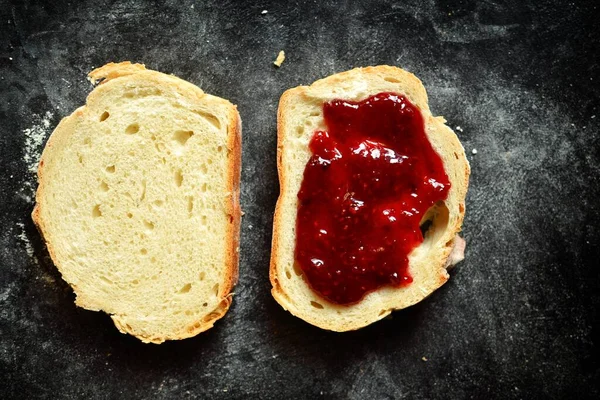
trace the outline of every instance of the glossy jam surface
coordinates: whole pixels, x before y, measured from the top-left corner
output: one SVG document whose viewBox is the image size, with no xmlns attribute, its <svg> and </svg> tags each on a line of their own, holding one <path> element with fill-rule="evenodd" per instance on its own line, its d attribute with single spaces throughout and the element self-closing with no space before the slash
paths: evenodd
<svg viewBox="0 0 600 400">
<path fill-rule="evenodd" d="M 408 270 L 408 254 L 424 240 L 419 225 L 424 214 L 435 202 L 446 199 L 450 184 L 440 157 L 433 149 L 424 131 L 424 121 L 419 109 L 402 96 L 391 93 L 380 93 L 360 102 L 333 100 L 323 105 L 323 112 L 327 131 L 316 131 L 310 143 L 311 157 L 305 168 L 302 184 L 298 195 L 299 203 L 296 233 L 296 260 L 313 290 L 329 301 L 340 304 L 350 304 L 360 301 L 367 293 L 385 285 L 400 286 L 409 284 L 412 280 Z"/>
</svg>

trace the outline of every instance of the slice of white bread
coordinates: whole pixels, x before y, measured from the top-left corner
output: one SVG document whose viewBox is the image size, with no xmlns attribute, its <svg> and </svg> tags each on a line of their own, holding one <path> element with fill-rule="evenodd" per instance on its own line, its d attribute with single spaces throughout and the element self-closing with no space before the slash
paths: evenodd
<svg viewBox="0 0 600 400">
<path fill-rule="evenodd" d="M 124 62 L 108 64 L 91 72 L 89 76 L 93 83 L 101 82 L 89 95 L 85 105 L 61 121 L 48 141 L 39 164 L 36 203 L 32 216 L 46 242 L 49 254 L 64 278 L 74 290 L 78 307 L 109 313 L 120 332 L 132 334 L 144 342 L 160 343 L 167 340 L 191 337 L 212 327 L 227 311 L 231 302 L 231 290 L 237 280 L 240 214 L 239 191 L 241 152 L 241 121 L 235 106 L 226 100 L 206 94 L 193 84 L 172 76 L 146 69 L 143 65 Z"/>
<path fill-rule="evenodd" d="M 278 113 L 278 169 L 280 185 L 280 194 L 275 210 L 270 271 L 272 294 L 278 303 L 294 315 L 320 328 L 336 331 L 345 331 L 359 329 L 385 317 L 393 311 L 407 307 L 424 299 L 448 280 L 447 267 L 462 259 L 463 241 L 458 237 L 465 211 L 465 200 L 470 170 L 463 148 L 454 132 L 446 125 L 443 117 L 434 117 L 429 109 L 426 91 L 419 79 L 402 69 L 388 66 L 359 68 L 327 77 L 308 86 L 300 86 L 287 91 L 281 96 Z M 329 302 L 311 289 L 294 257 L 296 241 L 295 233 L 299 191 L 305 167 L 311 155 L 308 145 L 315 131 L 326 129 L 323 117 L 323 104 L 334 99 L 358 101 L 382 92 L 392 92 L 406 96 L 410 102 L 419 108 L 424 118 L 426 134 L 434 149 L 440 156 L 452 185 L 445 203 L 432 207 L 422 221 L 431 221 L 423 243 L 409 254 L 409 272 L 414 280 L 411 284 L 401 287 L 384 286 L 368 294 L 358 303 L 351 305 L 339 305 Z"/>
</svg>

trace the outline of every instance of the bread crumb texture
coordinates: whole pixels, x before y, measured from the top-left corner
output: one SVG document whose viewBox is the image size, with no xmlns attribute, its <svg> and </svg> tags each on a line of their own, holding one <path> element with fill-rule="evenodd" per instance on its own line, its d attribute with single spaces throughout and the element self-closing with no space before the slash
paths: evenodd
<svg viewBox="0 0 600 400">
<path fill-rule="evenodd" d="M 275 59 L 274 64 L 276 67 L 280 67 L 285 60 L 285 53 L 282 49 L 278 54 L 276 60 Z"/>
<path fill-rule="evenodd" d="M 49 139 L 39 164 L 37 202 L 33 217 L 46 241 L 50 255 L 64 278 L 74 288 L 77 306 L 109 313 L 120 331 L 134 335 L 144 342 L 160 343 L 166 340 L 190 337 L 211 327 L 227 310 L 231 301 L 230 291 L 237 277 L 237 239 L 239 223 L 239 147 L 240 121 L 235 107 L 227 101 L 204 93 L 194 85 L 172 76 L 145 69 L 143 65 L 126 63 L 106 65 L 90 73 L 90 80 L 101 83 L 89 95 L 85 105 L 61 121 Z"/>
<path fill-rule="evenodd" d="M 463 148 L 454 132 L 446 125 L 444 118 L 433 116 L 429 108 L 426 91 L 420 80 L 410 73 L 396 67 L 380 66 L 355 69 L 333 75 L 307 86 L 302 86 L 288 90 L 281 96 L 278 114 L 278 167 L 280 183 L 280 196 L 277 203 L 274 224 L 270 276 L 273 287 L 272 295 L 286 310 L 308 322 L 321 328 L 336 331 L 346 331 L 358 329 L 386 317 L 394 310 L 405 308 L 424 299 L 448 280 L 447 261 L 456 242 L 455 238 L 461 227 L 465 209 L 465 200 L 470 170 Z M 322 109 L 324 103 L 333 99 L 360 101 L 380 92 L 392 92 L 404 95 L 421 110 L 425 123 L 425 132 L 434 149 L 440 156 L 452 186 L 445 201 L 436 203 L 423 217 L 422 226 L 428 226 L 423 243 L 409 254 L 409 271 L 414 280 L 411 284 L 399 288 L 386 286 L 368 294 L 356 305 L 339 305 L 328 302 L 309 287 L 300 268 L 294 260 L 296 218 L 298 203 L 297 196 L 303 177 L 305 166 L 311 155 L 308 146 L 314 132 L 325 128 Z"/>
</svg>

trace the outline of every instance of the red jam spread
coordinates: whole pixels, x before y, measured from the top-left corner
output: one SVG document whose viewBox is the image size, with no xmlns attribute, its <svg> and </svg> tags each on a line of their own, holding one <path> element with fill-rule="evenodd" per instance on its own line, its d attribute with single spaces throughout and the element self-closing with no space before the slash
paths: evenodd
<svg viewBox="0 0 600 400">
<path fill-rule="evenodd" d="M 299 203 L 296 232 L 297 238 L 295 256 L 312 289 L 331 302 L 341 304 L 357 303 L 368 293 L 385 285 L 397 287 L 409 284 L 412 280 L 408 267 L 408 254 L 423 241 L 420 225 L 422 217 L 431 206 L 447 197 L 450 184 L 441 159 L 432 147 L 424 131 L 424 121 L 419 109 L 404 96 L 391 93 L 380 93 L 359 102 L 333 100 L 324 104 L 323 113 L 327 129 L 315 132 L 309 145 L 312 155 L 306 166 L 298 197 Z"/>
</svg>

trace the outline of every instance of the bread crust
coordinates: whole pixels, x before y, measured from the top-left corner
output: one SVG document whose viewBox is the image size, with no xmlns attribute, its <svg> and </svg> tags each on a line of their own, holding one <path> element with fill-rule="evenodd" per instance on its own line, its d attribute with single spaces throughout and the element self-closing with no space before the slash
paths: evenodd
<svg viewBox="0 0 600 400">
<path fill-rule="evenodd" d="M 241 211 L 239 199 L 240 191 L 241 155 L 241 120 L 236 106 L 223 99 L 205 94 L 201 89 L 190 83 L 179 78 L 151 70 L 147 70 L 143 64 L 136 64 L 127 61 L 116 63 L 109 63 L 90 72 L 88 76 L 91 83 L 101 85 L 111 80 L 121 79 L 134 74 L 144 73 L 147 80 L 158 82 L 167 80 L 179 90 L 199 102 L 207 98 L 221 102 L 228 107 L 227 173 L 228 190 L 227 197 L 229 201 L 227 207 L 229 218 L 227 229 L 227 237 L 228 249 L 226 255 L 226 269 L 218 295 L 222 299 L 215 309 L 208 311 L 196 321 L 179 331 L 166 335 L 152 335 L 136 330 L 123 321 L 119 315 L 110 315 L 116 327 L 123 333 L 131 334 L 145 343 L 159 344 L 167 340 L 177 340 L 192 337 L 211 328 L 217 320 L 223 317 L 232 303 L 232 289 L 238 281 L 239 240 L 241 217 Z M 32 212 L 32 218 L 45 243 L 52 260 L 63 276 L 63 268 L 51 241 L 47 240 L 47 228 L 41 212 L 41 205 L 39 200 L 45 197 L 46 177 L 44 171 L 44 163 L 59 136 L 72 134 L 68 127 L 77 116 L 82 115 L 86 106 L 97 93 L 93 90 L 88 96 L 85 105 L 77 109 L 70 115 L 62 119 L 48 140 L 38 167 L 38 187 L 36 193 L 36 203 Z M 85 298 L 78 297 L 76 301 L 77 306 L 97 311 L 97 308 L 85 302 Z M 71 282 L 67 282 L 79 297 L 78 288 Z"/>
<path fill-rule="evenodd" d="M 455 239 L 460 231 L 465 211 L 465 201 L 470 170 L 463 148 L 454 132 L 444 124 L 445 120 L 441 117 L 433 117 L 429 109 L 426 91 L 420 80 L 412 74 L 397 67 L 383 65 L 374 67 L 358 68 L 335 74 L 315 82 L 309 86 L 301 86 L 287 90 L 280 98 L 277 122 L 277 167 L 280 186 L 280 194 L 275 208 L 269 276 L 272 286 L 272 294 L 276 301 L 287 311 L 311 324 L 323 329 L 341 332 L 359 329 L 385 317 L 392 311 L 404 308 L 423 300 L 450 279 L 446 268 L 450 262 L 449 257 L 455 245 Z M 455 213 L 451 215 L 451 221 L 438 241 L 441 245 L 439 257 L 431 262 L 426 268 L 430 269 L 433 277 L 421 288 L 422 293 L 409 299 L 394 299 L 393 288 L 381 288 L 367 295 L 358 304 L 348 305 L 339 305 L 331 303 L 312 291 L 302 276 L 302 282 L 298 284 L 310 290 L 326 308 L 335 311 L 334 317 L 326 319 L 322 318 L 318 309 L 309 310 L 298 304 L 306 299 L 296 297 L 284 288 L 282 282 L 285 278 L 281 247 L 283 234 L 284 195 L 288 194 L 291 177 L 285 169 L 284 153 L 286 144 L 286 132 L 290 131 L 292 122 L 289 116 L 293 114 L 293 106 L 303 102 L 320 101 L 321 108 L 325 101 L 335 98 L 354 100 L 361 100 L 383 90 L 377 90 L 371 83 L 378 79 L 382 79 L 396 86 L 396 90 L 390 90 L 404 95 L 421 110 L 425 121 L 426 133 L 433 145 L 433 139 L 443 143 L 441 150 L 446 153 L 453 154 L 452 169 L 448 174 L 452 185 L 449 195 L 454 201 L 450 208 L 455 208 Z M 365 313 L 361 310 L 357 311 L 367 299 L 370 303 L 381 303 L 382 311 Z M 349 99 L 338 93 L 355 91 L 352 85 L 359 86 L 357 82 L 365 85 Z M 446 170 L 448 165 L 444 163 Z"/>
</svg>

